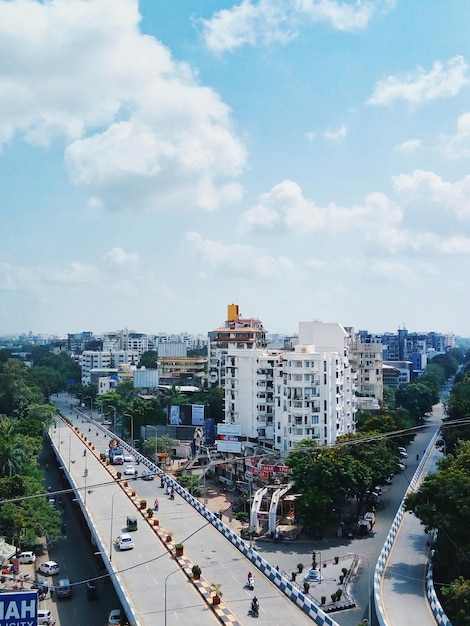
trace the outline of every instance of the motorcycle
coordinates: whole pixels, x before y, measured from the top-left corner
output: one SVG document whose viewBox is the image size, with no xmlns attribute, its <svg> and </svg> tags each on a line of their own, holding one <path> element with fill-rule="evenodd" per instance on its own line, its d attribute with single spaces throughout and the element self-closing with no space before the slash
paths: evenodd
<svg viewBox="0 0 470 626">
<path fill-rule="evenodd" d="M 254 590 L 254 578 L 253 576 L 249 576 L 247 580 L 247 588 L 250 590 Z"/>
<path fill-rule="evenodd" d="M 258 618 L 259 614 L 259 604 L 257 603 L 252 602 L 251 607 L 251 613 L 252 617 L 257 618 Z"/>
</svg>

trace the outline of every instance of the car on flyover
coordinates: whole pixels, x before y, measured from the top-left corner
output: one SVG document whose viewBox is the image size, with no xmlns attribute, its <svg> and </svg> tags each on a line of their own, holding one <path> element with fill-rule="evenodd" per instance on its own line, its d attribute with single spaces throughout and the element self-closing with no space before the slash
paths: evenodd
<svg viewBox="0 0 470 626">
<path fill-rule="evenodd" d="M 118 546 L 121 551 L 133 549 L 134 547 L 134 543 L 132 538 L 131 535 L 127 534 L 128 533 L 124 533 L 118 537 L 116 541 Z"/>
<path fill-rule="evenodd" d="M 136 471 L 134 466 L 132 465 L 128 465 L 125 467 L 124 474 L 125 475 L 130 475 L 134 476 Z"/>
<path fill-rule="evenodd" d="M 144 470 L 141 476 L 142 480 L 146 481 L 150 481 L 154 480 L 155 474 L 150 470 Z"/>
</svg>

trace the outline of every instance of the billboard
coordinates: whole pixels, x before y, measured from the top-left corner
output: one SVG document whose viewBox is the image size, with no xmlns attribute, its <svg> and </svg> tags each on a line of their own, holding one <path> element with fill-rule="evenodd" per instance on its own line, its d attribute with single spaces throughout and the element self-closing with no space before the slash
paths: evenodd
<svg viewBox="0 0 470 626">
<path fill-rule="evenodd" d="M 37 591 L 20 591 L 18 592 L 11 592 L 0 594 L 0 626 L 32 626 L 37 626 L 38 600 L 38 595 Z"/>
<path fill-rule="evenodd" d="M 241 427 L 239 424 L 225 423 L 217 424 L 217 433 L 218 437 L 217 442 L 217 451 L 222 452 L 241 453 L 242 449 L 241 434 Z"/>
<path fill-rule="evenodd" d="M 209 407 L 205 405 L 194 405 L 189 404 L 185 405 L 171 405 L 169 409 L 168 421 L 169 425 L 176 426 L 204 426 L 204 420 L 209 417 Z"/>
</svg>

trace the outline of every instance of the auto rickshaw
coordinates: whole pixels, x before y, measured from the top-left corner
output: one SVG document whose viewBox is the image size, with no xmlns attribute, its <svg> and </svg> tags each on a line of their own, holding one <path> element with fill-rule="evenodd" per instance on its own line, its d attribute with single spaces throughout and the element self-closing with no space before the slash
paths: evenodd
<svg viewBox="0 0 470 626">
<path fill-rule="evenodd" d="M 127 516 L 127 531 L 136 531 L 138 527 L 137 521 L 137 517 L 133 516 Z"/>
</svg>

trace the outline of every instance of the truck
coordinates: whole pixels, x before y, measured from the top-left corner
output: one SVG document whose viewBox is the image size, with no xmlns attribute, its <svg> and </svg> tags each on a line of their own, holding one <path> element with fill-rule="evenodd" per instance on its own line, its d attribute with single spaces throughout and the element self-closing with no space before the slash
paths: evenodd
<svg viewBox="0 0 470 626">
<path fill-rule="evenodd" d="M 124 450 L 117 439 L 114 438 L 109 441 L 109 460 L 111 464 L 118 465 L 122 465 L 124 462 Z"/>
</svg>

